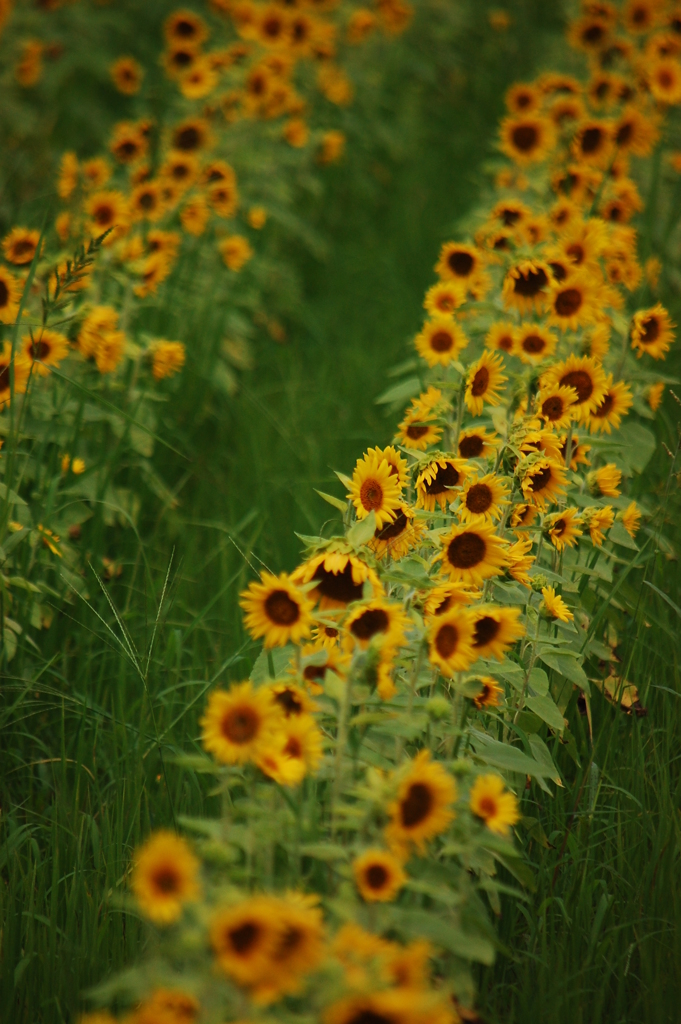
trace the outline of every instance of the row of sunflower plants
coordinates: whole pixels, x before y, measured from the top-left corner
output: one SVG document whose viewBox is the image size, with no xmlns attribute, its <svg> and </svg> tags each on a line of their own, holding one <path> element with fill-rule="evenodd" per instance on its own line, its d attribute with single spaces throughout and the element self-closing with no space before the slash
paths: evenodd
<svg viewBox="0 0 681 1024">
<path fill-rule="evenodd" d="M 189 370 L 224 400 L 236 391 L 238 372 L 253 362 L 249 341 L 258 323 L 281 341 L 285 330 L 271 312 L 271 280 L 288 276 L 259 242 L 272 215 L 305 234 L 289 210 L 297 178 L 342 157 L 345 133 L 323 127 L 324 119 L 351 103 L 355 86 L 343 63 L 374 36 L 390 39 L 406 27 L 412 10 L 400 0 L 383 0 L 370 9 L 353 4 L 200 4 L 200 11 L 159 4 L 144 21 L 154 45 L 146 65 L 124 53 L 103 66 L 130 113 L 111 127 L 104 152 L 62 154 L 50 202 L 25 201 L 26 216 L 4 230 L 0 267 L 0 434 L 5 440 L 0 531 L 3 654 L 11 661 L 22 633 L 30 646 L 32 630 L 48 627 L 63 596 L 90 593 L 96 577 L 115 578 L 121 567 L 108 553 L 118 547 L 111 527 L 137 529 L 145 502 L 161 509 L 174 506 L 175 496 L 154 465 L 154 448 L 165 445 L 189 350 Z M 112 14 L 89 2 L 73 6 L 20 4 L 3 8 L 4 33 L 0 45 L 16 92 L 31 93 L 42 81 L 51 39 L 57 38 L 51 58 L 73 75 L 79 61 L 93 60 L 85 45 L 90 36 L 100 57 L 105 53 Z M 210 297 L 212 319 L 206 334 L 196 331 L 186 301 L 172 298 L 199 290 Z M 3 125 L 10 150 L 18 139 Z M 135 4 L 118 16 L 134 17 Z M 163 336 L 170 321 L 177 334 Z M 55 101 L 52 117 L 64 115 Z"/>
<path fill-rule="evenodd" d="M 522 814 L 526 794 L 564 784 L 555 759 L 560 748 L 579 759 L 570 723 L 576 713 L 590 716 L 594 690 L 631 713 L 643 713 L 635 685 L 624 677 L 617 640 L 636 595 L 641 569 L 661 545 L 658 508 L 626 495 L 656 446 L 649 425 L 669 380 L 658 369 L 674 339 L 672 319 L 654 295 L 661 267 L 651 253 L 642 268 L 633 217 L 643 205 L 639 186 L 664 159 L 660 138 L 673 139 L 672 106 L 681 100 L 681 22 L 674 4 L 585 4 L 568 37 L 589 59 L 572 58 L 574 74 L 552 71 L 510 89 L 498 144 L 507 161 L 498 166 L 491 201 L 474 212 L 472 238 L 444 244 L 425 300 L 426 322 L 414 342 L 418 358 L 396 369 L 397 380 L 380 399 L 390 407 L 411 398 L 392 445 L 367 450 L 350 476 L 337 474 L 346 496 L 321 495 L 338 512 L 332 537 L 303 537 L 305 559 L 292 574 L 263 573 L 242 595 L 246 629 L 264 644 L 248 680 L 212 692 L 200 727 L 205 754 L 180 759 L 187 769 L 213 776 L 223 811 L 217 819 L 182 819 L 188 837 L 157 831 L 137 853 L 130 871 L 130 906 L 156 926 L 146 958 L 93 994 L 106 1009 L 83 1018 L 91 1024 L 124 1021 L 324 1020 L 330 1024 L 414 1024 L 475 1019 L 471 963 L 490 963 L 498 944 L 488 915 L 501 913 L 502 898 L 531 899 L 532 875 L 512 835 L 544 838 L 536 820 Z"/>
</svg>

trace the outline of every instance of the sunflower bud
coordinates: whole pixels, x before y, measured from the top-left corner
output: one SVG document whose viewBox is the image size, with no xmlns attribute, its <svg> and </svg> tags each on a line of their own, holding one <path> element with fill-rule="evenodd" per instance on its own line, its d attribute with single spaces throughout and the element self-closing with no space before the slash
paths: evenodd
<svg viewBox="0 0 681 1024">
<path fill-rule="evenodd" d="M 538 574 L 533 576 L 531 582 L 531 589 L 535 592 L 541 592 L 548 584 L 548 579 L 542 574 Z"/>
<path fill-rule="evenodd" d="M 426 710 L 430 718 L 434 721 L 442 721 L 450 718 L 452 709 L 451 704 L 444 696 L 434 696 L 426 703 Z"/>
</svg>

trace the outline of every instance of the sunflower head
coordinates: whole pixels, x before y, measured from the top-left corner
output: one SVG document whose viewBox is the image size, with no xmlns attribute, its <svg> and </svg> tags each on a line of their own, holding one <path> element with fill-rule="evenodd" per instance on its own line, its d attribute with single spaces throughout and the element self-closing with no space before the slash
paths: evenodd
<svg viewBox="0 0 681 1024">
<path fill-rule="evenodd" d="M 545 160 L 554 148 L 556 140 L 554 123 L 548 118 L 536 113 L 522 113 L 505 118 L 501 123 L 500 136 L 500 149 L 517 164 L 523 166 Z"/>
<path fill-rule="evenodd" d="M 463 606 L 454 604 L 449 610 L 435 616 L 428 629 L 429 659 L 446 677 L 451 677 L 456 672 L 465 670 L 477 659 L 473 648 L 474 616 L 472 612 Z"/>
<path fill-rule="evenodd" d="M 394 520 L 401 502 L 401 488 L 399 473 L 394 472 L 395 463 L 388 460 L 379 449 L 373 449 L 357 462 L 348 496 L 354 504 L 357 518 L 361 520 L 374 513 L 377 529 Z"/>
<path fill-rule="evenodd" d="M 507 563 L 504 548 L 504 541 L 495 534 L 494 526 L 490 523 L 454 526 L 439 538 L 443 549 L 439 556 L 442 560 L 443 569 L 452 580 L 479 586 L 483 584 L 484 580 L 502 572 Z"/>
<path fill-rule="evenodd" d="M 462 328 L 453 318 L 440 315 L 427 322 L 415 340 L 415 346 L 419 354 L 425 359 L 429 366 L 441 365 L 445 366 L 458 357 L 459 353 L 468 345 L 468 339 Z"/>
<path fill-rule="evenodd" d="M 473 698 L 475 706 L 479 709 L 490 707 L 498 707 L 504 699 L 504 690 L 492 676 L 482 676 L 479 681 L 481 686 L 481 691 Z"/>
<path fill-rule="evenodd" d="M 485 349 L 479 359 L 469 367 L 465 392 L 465 402 L 468 409 L 473 415 L 481 416 L 485 402 L 493 407 L 501 402 L 501 387 L 508 379 L 501 371 L 504 364 L 503 357 L 498 353 L 493 353 Z"/>
<path fill-rule="evenodd" d="M 198 898 L 200 890 L 198 878 L 199 862 L 186 841 L 172 832 L 158 831 L 137 852 L 132 873 L 131 887 L 142 912 L 157 925 L 169 925 L 179 919 L 185 904 Z"/>
<path fill-rule="evenodd" d="M 525 635 L 525 626 L 519 621 L 521 612 L 520 608 L 489 605 L 478 605 L 474 610 L 474 623 L 473 646 L 477 657 L 483 657 L 495 656 L 500 662 L 504 658 L 506 651 L 512 647 L 516 640 Z"/>
<path fill-rule="evenodd" d="M 666 309 L 659 303 L 650 309 L 639 311 L 633 317 L 631 329 L 631 344 L 639 359 L 645 353 L 656 359 L 663 359 L 675 338 L 674 331 L 675 325 Z"/>
<path fill-rule="evenodd" d="M 416 507 L 425 509 L 430 512 L 435 511 L 437 504 L 444 510 L 450 502 L 454 500 L 456 493 L 456 489 L 461 487 L 467 474 L 467 468 L 463 460 L 443 456 L 438 456 L 427 464 L 418 475 L 416 481 L 416 488 L 417 496 Z"/>
<path fill-rule="evenodd" d="M 356 858 L 353 864 L 353 871 L 356 885 L 365 902 L 392 902 L 396 897 L 406 881 L 406 876 L 401 863 L 394 855 L 388 851 L 380 849 L 369 849 Z"/>
<path fill-rule="evenodd" d="M 457 793 L 455 782 L 442 765 L 431 760 L 430 751 L 421 751 L 416 758 L 405 766 L 401 773 L 396 799 L 389 807 L 390 820 L 386 833 L 390 845 L 398 850 L 413 844 L 420 849 L 424 848 L 426 841 L 445 831 L 454 816 L 451 806 L 455 801 Z"/>
<path fill-rule="evenodd" d="M 296 643 L 310 634 L 312 602 L 287 574 L 283 573 L 276 577 L 267 572 L 263 572 L 260 582 L 252 582 L 246 591 L 242 592 L 240 603 L 246 613 L 245 620 L 246 627 L 254 638 L 264 637 L 266 647 L 283 646 L 290 642 Z"/>
<path fill-rule="evenodd" d="M 201 720 L 203 745 L 218 761 L 228 764 L 238 764 L 256 760 L 260 754 L 277 742 L 277 737 L 282 733 L 284 718 L 281 706 L 275 702 L 271 689 L 264 687 L 256 690 L 249 681 L 232 687 L 228 691 L 220 690 L 211 694 L 204 715 Z"/>
<path fill-rule="evenodd" d="M 541 312 L 545 305 L 549 287 L 552 281 L 552 273 L 548 264 L 543 261 L 535 260 L 524 260 L 511 267 L 504 279 L 502 294 L 505 306 L 517 309 L 521 313 L 526 313 L 534 311 Z"/>
<path fill-rule="evenodd" d="M 490 774 L 477 777 L 471 789 L 469 801 L 471 810 L 476 817 L 480 818 L 491 831 L 503 836 L 508 835 L 512 826 L 521 818 L 516 797 L 506 789 L 503 779 L 499 775 Z"/>
<path fill-rule="evenodd" d="M 574 617 L 572 612 L 568 608 L 561 596 L 556 594 L 555 588 L 548 586 L 541 589 L 543 600 L 540 610 L 549 618 L 557 619 L 566 623 L 572 621 Z"/>
<path fill-rule="evenodd" d="M 582 533 L 581 527 L 582 519 L 576 507 L 570 507 L 546 517 L 543 528 L 545 534 L 558 551 L 562 551 L 566 548 L 575 546 Z"/>
</svg>

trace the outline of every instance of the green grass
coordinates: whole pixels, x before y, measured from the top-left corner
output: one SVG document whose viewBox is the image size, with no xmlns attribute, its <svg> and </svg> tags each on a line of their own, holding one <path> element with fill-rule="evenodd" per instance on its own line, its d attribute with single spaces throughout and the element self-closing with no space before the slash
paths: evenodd
<svg viewBox="0 0 681 1024">
<path fill-rule="evenodd" d="M 332 469 L 348 470 L 365 446 L 388 441 L 394 425 L 374 402 L 391 367 L 410 356 L 409 340 L 420 324 L 422 300 L 440 244 L 477 196 L 506 84 L 535 73 L 560 28 L 556 13 L 530 0 L 513 5 L 516 27 L 503 41 L 485 29 L 485 11 L 471 12 L 455 46 L 430 50 L 433 34 L 418 29 L 408 46 L 410 74 L 403 80 L 398 52 L 378 99 L 360 99 L 359 117 L 373 118 L 370 103 L 383 103 L 385 136 L 364 142 L 325 177 L 321 195 L 299 190 L 298 210 L 327 246 L 322 260 L 280 228 L 270 239 L 272 259 L 284 257 L 302 286 L 284 310 L 287 342 L 258 337 L 256 366 L 242 375 L 239 393 L 231 400 L 208 387 L 204 375 L 192 367 L 163 429 L 190 461 L 157 450 L 156 467 L 179 501 L 162 513 L 149 501 L 142 523 L 143 550 L 124 534 L 104 552 L 124 562 L 121 579 L 105 585 L 141 656 L 137 671 L 95 578 L 88 581 L 92 602 L 112 632 L 79 600 L 59 611 L 38 652 L 23 643 L 3 685 L 1 904 L 0 1019 L 21 1024 L 56 1024 L 72 1020 L 81 992 L 135 957 L 145 932 L 120 905 L 130 853 L 150 828 L 171 823 L 178 814 L 215 811 L 203 781 L 174 767 L 173 755 L 193 748 L 205 692 L 215 681 L 245 677 L 256 649 L 242 634 L 236 596 L 259 559 L 275 571 L 296 564 L 299 544 L 294 532 L 316 532 L 330 512 L 312 488 L 341 493 Z M 537 872 L 537 893 L 525 904 L 505 902 L 498 932 L 507 952 L 480 979 L 484 1011 L 489 1020 L 651 1024 L 676 1020 L 679 898 L 679 741 L 678 616 L 654 591 L 643 588 L 638 614 L 621 622 L 629 677 L 638 685 L 649 716 L 630 719 L 594 695 L 594 743 L 577 709 L 572 709 L 581 765 L 558 751 L 566 788 L 538 803 L 529 792 L 524 813 L 539 818 L 550 848 L 531 841 L 528 854 Z M 681 595 L 675 565 L 659 558 L 649 578 L 679 606 Z M 210 295 L 197 295 L 196 336 L 211 319 Z M 651 487 L 668 469 L 662 453 L 640 486 Z M 85 538 L 95 551 L 103 542 L 96 522 Z M 663 431 L 669 444 L 676 410 L 672 402 Z M 169 565 L 169 586 L 156 629 L 157 611 Z"/>
</svg>

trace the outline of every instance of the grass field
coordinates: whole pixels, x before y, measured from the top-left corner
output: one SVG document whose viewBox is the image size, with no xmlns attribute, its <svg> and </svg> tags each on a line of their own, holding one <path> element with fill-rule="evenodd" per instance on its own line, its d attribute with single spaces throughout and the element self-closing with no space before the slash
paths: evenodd
<svg viewBox="0 0 681 1024">
<path fill-rule="evenodd" d="M 302 289 L 284 315 L 286 341 L 257 337 L 254 368 L 243 370 L 232 398 L 207 391 L 203 377 L 189 366 L 175 415 L 166 414 L 167 440 L 189 457 L 157 452 L 157 468 L 177 502 L 145 507 L 137 535 L 122 532 L 108 555 L 123 565 L 120 577 L 100 586 L 89 580 L 90 606 L 77 599 L 58 611 L 38 650 L 24 644 L 4 673 L 3 696 L 0 1019 L 14 1024 L 61 1024 L 72 1020 L 82 992 L 134 958 L 146 933 L 122 901 L 130 853 L 150 829 L 217 808 L 209 784 L 176 768 L 173 757 L 199 748 L 197 719 L 214 681 L 246 678 L 257 648 L 242 630 L 237 598 L 254 565 L 288 571 L 298 561 L 298 534 L 317 533 L 329 512 L 313 488 L 334 492 L 335 468 L 347 472 L 367 445 L 389 443 L 395 423 L 376 402 L 391 368 L 410 357 L 409 342 L 422 321 L 422 298 L 440 245 L 479 196 L 506 86 L 540 71 L 564 27 L 559 9 L 529 0 L 513 4 L 514 24 L 507 37 L 489 34 L 485 11 L 469 11 L 456 39 L 431 59 L 419 24 L 398 46 L 409 49 L 412 72 L 403 78 L 398 54 L 382 86 L 387 138 L 369 140 L 327 173 L 320 196 L 299 196 L 297 210 L 325 245 L 321 257 L 280 229 L 272 244 L 294 268 Z M 649 564 L 635 576 L 640 603 L 626 620 L 624 649 L 647 716 L 625 715 L 595 695 L 592 742 L 586 717 L 574 714 L 579 764 L 554 741 L 566 788 L 523 805 L 523 815 L 538 819 L 526 845 L 538 882 L 525 901 L 504 900 L 498 930 L 503 948 L 494 966 L 478 970 L 483 1020 L 577 1024 L 670 1024 L 678 1018 L 681 825 L 679 629 L 681 594 L 677 562 L 660 554 Z M 660 448 L 637 486 L 641 494 L 669 486 L 664 534 L 679 543 L 676 463 Z M 658 437 L 674 450 L 679 409 L 668 394 Z M 209 313 L 210 295 L 196 310 L 196 331 Z"/>
</svg>

